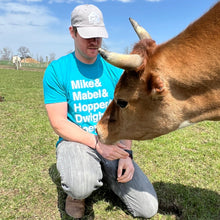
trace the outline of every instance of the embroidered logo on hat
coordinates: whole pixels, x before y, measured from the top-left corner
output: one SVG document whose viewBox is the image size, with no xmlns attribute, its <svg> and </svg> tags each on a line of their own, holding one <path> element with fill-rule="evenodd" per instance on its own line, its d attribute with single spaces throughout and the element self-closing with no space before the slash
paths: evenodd
<svg viewBox="0 0 220 220">
<path fill-rule="evenodd" d="M 96 25 L 100 23 L 100 17 L 97 13 L 93 12 L 89 14 L 88 19 L 90 24 Z"/>
</svg>

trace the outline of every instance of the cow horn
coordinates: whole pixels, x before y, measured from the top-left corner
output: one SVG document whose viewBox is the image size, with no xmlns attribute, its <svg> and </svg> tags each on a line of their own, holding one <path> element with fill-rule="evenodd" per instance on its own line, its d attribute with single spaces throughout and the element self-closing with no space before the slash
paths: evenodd
<svg viewBox="0 0 220 220">
<path fill-rule="evenodd" d="M 140 55 L 136 54 L 129 54 L 131 55 L 125 54 L 120 54 L 112 52 L 110 52 L 101 48 L 98 49 L 100 50 L 98 50 L 101 56 L 108 62 L 113 65 L 123 69 L 135 69 L 141 65 L 143 61 L 143 59 Z"/>
<path fill-rule="evenodd" d="M 147 31 L 134 20 L 131 18 L 129 18 L 130 21 L 132 25 L 140 40 L 145 39 L 151 39 L 151 37 Z"/>
</svg>

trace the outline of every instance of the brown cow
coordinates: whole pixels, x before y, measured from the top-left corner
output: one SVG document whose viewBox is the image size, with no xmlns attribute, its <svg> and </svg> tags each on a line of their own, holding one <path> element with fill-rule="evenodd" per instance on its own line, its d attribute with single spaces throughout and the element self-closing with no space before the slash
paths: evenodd
<svg viewBox="0 0 220 220">
<path fill-rule="evenodd" d="M 97 131 L 100 141 L 107 144 L 113 143 L 121 139 L 145 140 L 154 138 L 168 133 L 180 128 L 205 120 L 220 121 L 220 1 L 215 6 L 176 37 L 163 44 L 158 45 L 150 38 L 148 33 L 133 20 L 129 19 L 141 40 L 134 47 L 131 55 L 125 55 L 113 53 L 100 49 L 101 55 L 109 62 L 125 70 L 117 85 L 115 90 L 114 99 L 110 104 L 97 126 Z"/>
</svg>

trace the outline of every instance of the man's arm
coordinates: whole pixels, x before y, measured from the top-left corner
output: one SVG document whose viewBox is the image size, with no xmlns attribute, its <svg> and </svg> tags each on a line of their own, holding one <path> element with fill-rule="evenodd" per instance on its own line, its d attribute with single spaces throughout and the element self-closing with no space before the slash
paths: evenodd
<svg viewBox="0 0 220 220">
<path fill-rule="evenodd" d="M 67 120 L 67 102 L 63 102 L 61 103 L 45 104 L 46 108 L 51 125 L 55 132 L 64 139 L 70 141 L 79 142 L 86 145 L 91 147 L 94 148 L 96 143 L 96 139 L 94 135 L 89 133 L 85 131 L 75 124 Z"/>
<path fill-rule="evenodd" d="M 96 148 L 97 151 L 105 158 L 111 160 L 122 158 L 126 158 L 128 157 L 128 153 L 123 150 L 124 149 L 128 147 L 123 144 L 109 145 L 107 145 L 99 143 L 96 147 L 96 136 L 90 133 L 85 131 L 81 128 L 67 119 L 67 103 L 65 102 L 61 102 L 63 103 L 59 103 L 47 104 L 45 105 L 51 125 L 54 130 L 58 135 L 64 139 L 69 141 L 78 142 L 88 146 L 92 148 Z"/>
</svg>

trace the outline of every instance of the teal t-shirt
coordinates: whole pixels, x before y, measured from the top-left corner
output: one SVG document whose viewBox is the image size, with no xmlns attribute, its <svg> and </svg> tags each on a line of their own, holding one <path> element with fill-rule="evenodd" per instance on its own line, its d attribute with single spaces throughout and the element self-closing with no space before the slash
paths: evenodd
<svg viewBox="0 0 220 220">
<path fill-rule="evenodd" d="M 44 100 L 45 104 L 67 102 L 68 104 L 68 119 L 79 126 L 83 129 L 93 134 L 96 134 L 95 128 L 97 123 L 101 117 L 114 96 L 114 89 L 123 71 L 123 70 L 113 66 L 105 61 L 99 54 L 96 61 L 94 64 L 85 64 L 81 62 L 75 57 L 75 52 L 64 56 L 57 60 L 52 62 L 46 69 L 43 80 L 44 96 Z M 58 143 L 63 139 L 60 136 Z"/>
</svg>

